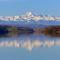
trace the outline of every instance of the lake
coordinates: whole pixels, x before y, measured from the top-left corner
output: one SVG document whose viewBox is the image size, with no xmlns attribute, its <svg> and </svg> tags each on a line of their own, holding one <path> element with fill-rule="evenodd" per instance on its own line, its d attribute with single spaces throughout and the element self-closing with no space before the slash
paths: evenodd
<svg viewBox="0 0 60 60">
<path fill-rule="evenodd" d="M 5 36 L 0 37 L 0 59 L 3 60 L 60 60 L 60 37 L 47 35 L 43 34 L 37 34 L 34 33 L 30 34 L 22 34 L 14 36 L 14 33 L 13 36 L 7 37 L 3 37 Z M 52 23 L 54 23 L 54 25 L 59 25 L 60 23 L 59 22 L 50 22 L 52 21 L 48 22 L 45 22 L 44 25 L 42 20 L 41 23 L 37 24 L 39 23 L 29 23 L 29 26 L 28 23 L 24 23 L 26 24 L 22 23 L 24 24 L 18 22 L 19 24 L 19 26 L 28 26 L 34 28 L 39 27 L 43 28 L 47 26 L 49 25 L 47 24 L 52 25 Z M 10 23 L 8 24 L 7 23 L 6 21 L 5 26 L 7 24 L 8 25 L 10 24 L 10 26 L 12 22 Z M 15 21 L 14 25 L 17 25 L 18 27 L 18 25 Z M 1 24 L 5 25 L 3 24 L 5 22 L 0 23 Z"/>
</svg>

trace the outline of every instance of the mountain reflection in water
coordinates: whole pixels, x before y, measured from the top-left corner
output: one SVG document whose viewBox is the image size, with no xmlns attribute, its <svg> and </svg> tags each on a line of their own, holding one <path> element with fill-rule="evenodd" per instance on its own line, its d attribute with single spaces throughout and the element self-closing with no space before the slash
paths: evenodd
<svg viewBox="0 0 60 60">
<path fill-rule="evenodd" d="M 25 48 L 29 50 L 30 52 L 33 48 L 44 47 L 49 47 L 56 46 L 60 46 L 60 26 L 47 26 L 43 28 L 40 27 L 38 28 L 22 27 L 12 26 L 0 26 L 0 47 L 12 47 L 21 48 Z"/>
<path fill-rule="evenodd" d="M 38 49 L 39 48 L 46 47 L 50 48 L 54 46 L 60 46 L 60 38 L 57 38 L 47 37 L 43 35 L 37 35 L 33 34 L 29 35 L 23 35 L 25 34 L 19 36 L 13 37 L 1 37 L 0 40 L 0 49 L 2 47 L 15 48 L 24 48 L 28 50 L 28 51 L 32 51 L 33 48 L 37 48 Z"/>
</svg>

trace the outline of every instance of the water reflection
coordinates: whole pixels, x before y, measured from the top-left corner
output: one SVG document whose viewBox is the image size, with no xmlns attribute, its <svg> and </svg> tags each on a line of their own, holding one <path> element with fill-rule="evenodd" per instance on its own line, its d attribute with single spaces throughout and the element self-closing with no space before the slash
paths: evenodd
<svg viewBox="0 0 60 60">
<path fill-rule="evenodd" d="M 1 37 L 0 40 L 0 47 L 9 47 L 14 48 L 12 47 L 19 48 L 24 48 L 30 51 L 32 51 L 33 48 L 38 48 L 45 47 L 49 47 L 49 48 L 53 46 L 60 46 L 60 38 L 55 38 L 47 37 L 43 35 L 37 35 L 34 34 L 30 35 L 21 35 L 18 37 L 9 37 L 11 38 L 7 37 Z"/>
<path fill-rule="evenodd" d="M 12 47 L 19 48 L 25 48 L 30 51 L 34 48 L 48 47 L 56 46 L 60 46 L 60 26 L 50 26 L 43 28 L 39 28 L 31 29 L 33 28 L 28 28 L 24 27 L 26 28 L 21 27 L 9 26 L 1 26 L 0 29 L 0 47 L 10 47 L 14 48 Z"/>
<path fill-rule="evenodd" d="M 0 47 L 12 47 L 21 48 L 25 48 L 29 50 L 30 51 L 34 48 L 46 47 L 59 46 L 60 46 L 60 40 L 55 40 L 57 41 L 53 40 L 47 40 L 43 41 L 39 40 L 31 40 L 33 41 L 29 40 L 9 40 L 11 41 L 7 40 L 3 40 L 1 41 L 0 42 Z"/>
</svg>

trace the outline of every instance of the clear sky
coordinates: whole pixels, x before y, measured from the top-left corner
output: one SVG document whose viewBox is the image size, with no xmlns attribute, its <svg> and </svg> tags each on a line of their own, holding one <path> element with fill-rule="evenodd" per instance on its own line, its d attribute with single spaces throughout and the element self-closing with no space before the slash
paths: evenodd
<svg viewBox="0 0 60 60">
<path fill-rule="evenodd" d="M 45 14 L 49 15 L 60 16 L 60 0 L 0 0 L 0 15 L 19 15 L 24 13 L 28 11 L 32 11 L 34 13 L 41 14 L 45 15 Z"/>
<path fill-rule="evenodd" d="M 0 16 L 11 16 L 24 14 L 25 12 L 30 11 L 37 14 L 41 14 L 45 15 L 45 14 L 53 16 L 60 16 L 60 0 L 0 0 Z M 56 47 L 58 46 L 51 48 L 43 48 L 35 49 L 34 51 L 34 48 L 32 52 L 30 52 L 24 49 L 18 48 L 17 49 L 15 48 L 10 49 L 12 48 L 0 48 L 0 60 L 60 60 L 60 47 Z"/>
</svg>

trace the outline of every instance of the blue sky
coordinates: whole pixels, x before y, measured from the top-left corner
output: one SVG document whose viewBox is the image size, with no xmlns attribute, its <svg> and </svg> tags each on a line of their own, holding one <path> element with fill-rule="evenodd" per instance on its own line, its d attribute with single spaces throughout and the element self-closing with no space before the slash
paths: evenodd
<svg viewBox="0 0 60 60">
<path fill-rule="evenodd" d="M 28 11 L 32 11 L 34 13 L 41 14 L 45 15 L 45 14 L 49 15 L 60 16 L 60 0 L 0 0 L 0 15 L 19 15 L 24 13 Z"/>
</svg>

